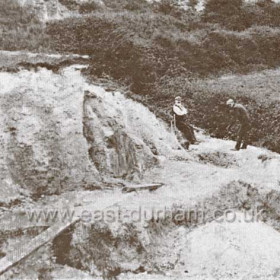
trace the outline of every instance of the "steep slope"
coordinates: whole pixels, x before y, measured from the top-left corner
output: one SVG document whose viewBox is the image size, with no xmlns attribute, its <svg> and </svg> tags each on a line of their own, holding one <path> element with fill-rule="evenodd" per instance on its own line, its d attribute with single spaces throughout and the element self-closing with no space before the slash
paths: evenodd
<svg viewBox="0 0 280 280">
<path fill-rule="evenodd" d="M 7 175 L 2 177 L 2 181 L 12 180 L 14 184 L 18 184 L 38 194 L 46 192 L 51 193 L 59 192 L 64 188 L 73 188 L 79 184 L 94 183 L 98 179 L 97 172 L 88 160 L 87 143 L 83 136 L 82 123 L 82 117 L 83 92 L 79 83 L 76 79 L 77 75 L 73 67 L 64 71 L 62 75 L 56 75 L 44 68 L 38 72 L 23 70 L 17 73 L 0 73 L 1 93 L 1 139 L 3 139 L 3 147 L 1 151 L 1 163 Z"/>
<path fill-rule="evenodd" d="M 280 228 L 279 218 L 280 158 L 279 154 L 251 146 L 246 150 L 235 152 L 230 150 L 235 142 L 216 139 L 202 134 L 197 134 L 201 143 L 187 152 L 182 148 L 168 127 L 144 106 L 128 98 L 120 92 L 105 89 L 101 86 L 91 84 L 81 74 L 86 65 L 74 65 L 60 68 L 54 72 L 38 65 L 27 64 L 27 69 L 16 67 L 16 71 L 0 73 L 1 142 L 0 159 L 1 182 L 2 188 L 10 192 L 9 196 L 1 191 L 1 202 L 11 198 L 18 192 L 25 202 L 13 208 L 2 203 L 1 214 L 3 226 L 0 232 L 4 241 L 0 246 L 2 256 L 16 248 L 18 242 L 24 242 L 51 225 L 60 221 L 60 214 L 46 221 L 48 217 L 30 220 L 28 215 L 33 211 L 73 211 L 73 216 L 82 220 L 3 275 L 3 279 L 16 278 L 37 279 L 47 274 L 58 280 L 61 275 L 75 279 L 98 279 L 104 274 L 109 280 L 114 274 L 121 279 L 204 279 L 238 279 L 246 276 L 249 280 L 255 277 L 277 279 L 279 273 L 277 265 L 280 260 L 279 232 Z M 92 191 L 104 181 L 123 184 L 161 182 L 166 185 L 152 192 L 144 191 L 125 193 L 118 187 Z M 259 220 L 247 222 L 249 216 L 242 216 L 256 207 L 265 212 L 258 216 Z M 37 201 L 27 200 L 29 192 L 39 194 L 45 193 L 56 195 L 40 197 Z M 234 221 L 226 216 L 226 211 L 235 216 Z M 201 215 L 197 217 L 188 216 L 192 211 Z M 83 219 L 83 212 L 92 214 Z M 101 220 L 96 211 L 105 215 Z M 275 258 L 272 262 L 269 258 L 270 254 Z M 28 236 L 27 231 L 33 231 L 32 235 Z"/>
<path fill-rule="evenodd" d="M 173 135 L 166 132 L 164 124 L 155 118 L 153 114 L 143 106 L 125 98 L 121 93 L 110 93 L 99 87 L 89 85 L 81 75 L 80 71 L 84 66 L 75 65 L 67 68 L 56 74 L 44 68 L 36 70 L 21 70 L 15 73 L 0 72 L 1 136 L 1 182 L 13 182 L 36 193 L 55 193 L 65 189 L 71 189 L 81 186 L 93 185 L 97 182 L 107 178 L 114 177 L 132 180 L 138 180 L 142 177 L 144 170 L 155 165 L 161 155 L 167 155 L 174 148 L 178 148 L 178 143 Z"/>
<path fill-rule="evenodd" d="M 17 0 L 20 5 L 29 7 L 34 10 L 35 14 L 39 17 L 40 20 L 44 21 L 56 19 L 60 19 L 66 15 L 67 13 L 67 8 L 62 5 L 61 5 L 59 0 L 52 0 L 48 1 L 42 0 Z"/>
<path fill-rule="evenodd" d="M 189 9 L 190 7 L 194 7 L 194 9 L 198 12 L 202 12 L 204 11 L 207 0 L 199 0 L 195 1 L 187 0 L 177 0 L 173 1 L 171 0 L 170 2 L 166 1 L 166 3 L 175 3 L 176 5 L 177 6 L 185 10 Z M 244 0 L 244 3 L 254 3 L 258 2 L 258 0 Z M 156 2 L 163 2 L 165 1 L 157 0 L 146 0 L 151 3 Z M 277 3 L 279 3 L 280 1 L 280 0 L 272 0 L 272 2 Z"/>
<path fill-rule="evenodd" d="M 66 17 L 73 16 L 77 16 L 81 13 L 89 13 L 94 10 L 101 7 L 105 6 L 102 0 L 15 0 L 22 6 L 30 9 L 37 15 L 40 20 L 44 22 L 52 20 L 57 20 L 62 19 Z"/>
<path fill-rule="evenodd" d="M 239 153 L 230 150 L 234 142 L 213 139 L 200 135 L 199 138 L 204 142 L 190 151 L 191 158 L 186 161 L 177 157 L 167 159 L 144 176 L 144 181 L 151 179 L 164 182 L 165 186 L 152 193 L 146 192 L 131 194 L 123 194 L 116 192 L 114 197 L 119 200 L 103 211 L 103 220 L 95 209 L 101 209 L 88 202 L 95 199 L 87 197 L 88 204 L 82 208 L 92 214 L 91 219 L 86 219 L 74 229 L 69 249 L 62 262 L 98 277 L 104 269 L 107 275 L 121 274 L 119 279 L 186 279 L 241 279 L 246 276 L 249 280 L 255 277 L 277 279 L 279 274 L 278 265 L 280 258 L 279 229 L 278 215 L 279 211 L 279 176 L 280 159 L 279 155 L 253 147 Z M 269 259 L 273 254 L 274 260 Z M 60 241 L 67 237 L 62 236 Z M 58 239 L 55 244 L 59 244 Z"/>
</svg>

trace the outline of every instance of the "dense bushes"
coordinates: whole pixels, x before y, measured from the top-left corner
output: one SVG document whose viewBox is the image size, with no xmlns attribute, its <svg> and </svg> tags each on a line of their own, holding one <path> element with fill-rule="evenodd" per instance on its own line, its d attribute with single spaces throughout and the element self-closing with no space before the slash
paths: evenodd
<svg viewBox="0 0 280 280">
<path fill-rule="evenodd" d="M 90 13 L 98 9 L 99 7 L 99 5 L 95 2 L 79 2 L 75 0 L 59 0 L 60 3 L 68 9 L 72 11 L 77 11 L 82 14 Z"/>
<path fill-rule="evenodd" d="M 151 12 L 139 13 L 97 13 L 88 18 L 68 20 L 51 24 L 47 29 L 52 38 L 52 46 L 58 51 L 72 51 L 77 53 L 90 54 L 94 55 L 94 64 L 92 68 L 92 73 L 100 74 L 104 72 L 116 79 L 124 79 L 132 85 L 133 90 L 143 94 L 153 91 L 152 85 L 164 75 L 172 76 L 186 74 L 193 76 L 204 76 L 228 73 L 245 73 L 251 71 L 274 67 L 280 64 L 280 59 L 278 47 L 280 43 L 280 30 L 262 27 L 256 27 L 249 29 L 245 32 L 240 33 L 221 30 L 213 26 L 204 25 L 204 29 L 197 29 L 189 30 L 193 21 L 187 21 L 169 16 L 155 14 Z"/>
<path fill-rule="evenodd" d="M 59 0 L 60 3 L 68 9 L 71 10 L 76 10 L 78 9 L 78 5 L 76 0 Z"/>
<path fill-rule="evenodd" d="M 250 113 L 252 124 L 251 130 L 249 134 L 249 142 L 256 145 L 264 146 L 274 151 L 280 152 L 280 136 L 279 132 L 280 126 L 279 102 L 268 102 L 264 104 L 259 104 L 253 100 L 245 96 L 238 96 L 237 101 L 245 105 Z M 226 128 L 229 123 L 230 114 L 228 109 L 225 105 L 226 100 L 233 96 L 230 94 L 214 94 L 210 92 L 208 94 L 204 92 L 201 97 L 195 96 L 193 98 L 193 118 L 199 120 L 199 124 L 208 130 L 213 136 L 220 137 L 228 136 L 234 139 L 236 138 L 237 130 L 237 126 L 231 131 L 227 133 Z"/>
<path fill-rule="evenodd" d="M 146 0 L 103 0 L 103 2 L 105 5 L 107 7 L 111 9 L 122 11 L 123 10 L 135 11 L 144 10 L 150 6 Z"/>
<path fill-rule="evenodd" d="M 230 73 L 241 73 L 275 67 L 280 64 L 280 58 L 278 54 L 278 47 L 280 43 L 280 30 L 267 27 L 253 27 L 241 33 L 222 30 L 214 25 L 198 22 L 196 16 L 182 17 L 177 17 L 146 11 L 140 13 L 122 12 L 96 13 L 87 18 L 73 20 L 73 19 L 50 24 L 47 31 L 52 38 L 52 47 L 58 51 L 69 51 L 92 55 L 92 64 L 89 70 L 90 76 L 101 76 L 105 74 L 130 86 L 131 91 L 145 96 L 144 100 L 150 100 L 147 104 L 158 116 L 167 120 L 169 109 L 173 101 L 173 95 L 187 96 L 193 123 L 198 126 L 205 128 L 213 135 L 224 138 L 227 121 L 224 102 L 232 93 L 218 94 L 207 90 L 198 91 L 192 85 L 191 78 Z M 279 131 L 279 117 L 275 103 L 272 111 L 268 109 L 270 103 L 260 104 L 255 102 L 245 96 L 239 100 L 248 105 L 255 121 L 250 138 L 251 142 L 257 144 L 264 144 L 271 149 L 279 151 L 280 141 L 277 131 Z M 156 103 L 157 107 L 150 105 Z"/>
<path fill-rule="evenodd" d="M 16 0 L 0 0 L 0 42 L 0 49 L 15 50 L 27 49 L 30 50 L 40 50 L 48 48 L 48 36 L 44 34 L 43 27 L 39 21 L 36 15 L 27 7 L 23 7 L 19 6 Z"/>
<path fill-rule="evenodd" d="M 162 118 L 166 118 L 166 103 L 170 107 L 174 95 L 188 96 L 193 123 L 206 129 L 215 136 L 223 137 L 225 123 L 223 102 L 233 93 L 216 94 L 216 91 L 198 90 L 192 86 L 191 79 L 213 76 L 230 73 L 244 73 L 280 66 L 279 48 L 280 44 L 279 11 L 280 5 L 267 1 L 260 2 L 256 5 L 243 4 L 240 0 L 227 1 L 223 0 L 209 0 L 202 18 L 191 9 L 185 12 L 179 10 L 172 0 L 149 6 L 145 0 L 103 0 L 108 9 L 99 9 L 95 10 L 95 6 L 82 6 L 85 13 L 92 12 L 90 16 L 48 23 L 45 34 L 35 16 L 23 10 L 11 0 L 7 0 L 14 6 L 0 11 L 1 18 L 0 25 L 3 35 L 0 40 L 0 47 L 8 49 L 48 49 L 59 52 L 69 52 L 92 55 L 92 62 L 87 74 L 91 76 L 108 76 L 129 86 L 134 93 L 145 95 L 145 99 L 158 104 L 153 110 Z M 272 149 L 279 151 L 280 147 L 279 130 L 279 115 L 276 103 L 257 103 L 246 97 L 240 99 L 249 106 L 255 121 L 250 140 L 255 143 L 264 144 Z M 75 4 L 74 0 L 60 0 L 68 5 Z M 197 1 L 192 1 L 193 7 Z"/>
<path fill-rule="evenodd" d="M 232 1 L 224 0 L 210 0 L 206 2 L 206 4 L 204 12 L 204 19 L 209 22 L 218 23 L 230 29 L 237 29 L 235 30 L 242 29 L 244 22 L 244 17 L 242 8 L 243 2 L 242 0 L 230 0 Z M 243 28 L 244 29 L 247 27 Z"/>
<path fill-rule="evenodd" d="M 81 4 L 80 4 L 79 8 L 79 12 L 82 14 L 85 14 L 90 13 L 98 9 L 99 7 L 96 3 L 92 2 L 86 2 Z"/>
<path fill-rule="evenodd" d="M 158 95 L 150 95 L 140 99 L 141 102 L 147 106 L 159 117 L 169 123 L 171 118 L 170 114 L 175 95 L 179 95 L 183 97 L 183 102 L 187 105 L 189 112 L 189 121 L 194 125 L 204 129 L 212 136 L 220 138 L 225 138 L 236 139 L 238 128 L 238 121 L 231 131 L 227 131 L 226 128 L 231 120 L 231 115 L 229 110 L 225 103 L 229 98 L 233 98 L 238 102 L 245 105 L 249 112 L 251 117 L 252 125 L 249 135 L 249 142 L 255 145 L 267 147 L 273 151 L 280 152 L 280 121 L 279 102 L 267 100 L 261 103 L 257 100 L 250 98 L 245 95 L 237 95 L 231 92 L 217 93 L 207 88 L 199 89 L 190 81 L 183 77 L 176 78 L 174 77 L 165 77 L 165 81 L 162 86 L 158 88 L 159 92 Z"/>
<path fill-rule="evenodd" d="M 229 1 L 225 0 L 208 0 L 204 11 L 203 20 L 207 22 L 217 23 L 229 29 L 241 31 L 255 25 L 263 25 L 273 27 L 280 27 L 280 4 L 274 2 L 270 0 L 260 0 L 255 3 L 245 3 L 241 0 L 233 0 Z"/>
</svg>

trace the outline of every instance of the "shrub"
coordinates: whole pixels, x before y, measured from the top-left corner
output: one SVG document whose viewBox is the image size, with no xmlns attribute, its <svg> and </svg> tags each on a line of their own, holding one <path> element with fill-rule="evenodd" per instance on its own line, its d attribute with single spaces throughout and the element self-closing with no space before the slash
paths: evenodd
<svg viewBox="0 0 280 280">
<path fill-rule="evenodd" d="M 204 11 L 203 20 L 207 22 L 217 23 L 228 29 L 241 31 L 246 29 L 257 24 L 260 25 L 265 25 L 273 27 L 280 27 L 280 20 L 279 16 L 280 8 L 280 4 L 274 2 L 270 0 L 261 0 L 254 3 L 245 3 L 241 0 L 235 0 L 231 1 L 223 0 L 209 0 L 206 4 L 206 6 Z"/>
<path fill-rule="evenodd" d="M 107 8 L 108 7 L 115 10 L 126 10 L 133 11 L 144 10 L 150 6 L 148 2 L 145 0 L 103 0 L 103 1 Z"/>
<path fill-rule="evenodd" d="M 14 0 L 0 0 L 0 35 L 1 33 L 0 42 L 0 48 L 10 50 L 22 50 L 20 49 L 38 50 L 47 49 L 49 44 L 48 37 L 44 33 L 43 25 L 40 22 L 36 15 L 30 7 L 26 6 L 22 7 Z"/>
<path fill-rule="evenodd" d="M 98 5 L 94 2 L 86 2 L 79 5 L 79 12 L 82 14 L 90 13 L 98 9 Z"/>
<path fill-rule="evenodd" d="M 149 101 L 147 105 L 160 117 L 169 121 L 168 113 L 175 94 L 187 97 L 192 123 L 206 129 L 213 135 L 219 137 L 224 137 L 227 121 L 224 103 L 231 93 L 216 94 L 208 89 L 197 90 L 189 80 L 195 77 L 206 77 L 213 74 L 234 73 L 244 73 L 257 69 L 270 68 L 279 65 L 278 47 L 280 43 L 280 30 L 267 27 L 254 27 L 242 33 L 220 30 L 216 26 L 202 25 L 198 28 L 204 28 L 203 32 L 189 28 L 197 18 L 187 20 L 183 17 L 177 18 L 170 15 L 161 15 L 147 11 L 142 13 L 121 13 L 117 12 L 95 13 L 86 19 L 69 20 L 57 23 L 50 24 L 48 31 L 52 38 L 53 47 L 59 51 L 70 51 L 92 55 L 92 64 L 89 70 L 90 76 L 101 76 L 105 74 L 128 85 L 133 92 L 143 95 Z M 264 145 L 274 150 L 279 150 L 279 137 L 275 133 L 269 119 L 277 122 L 279 117 L 274 110 L 270 112 L 265 107 L 269 105 L 257 103 L 246 96 L 238 99 L 243 103 L 247 104 L 255 122 L 251 132 L 250 141 L 255 144 Z M 197 41 L 189 40 L 190 36 L 199 36 Z M 157 106 L 150 106 L 156 102 Z M 260 105 L 261 111 L 257 111 Z"/>
<path fill-rule="evenodd" d="M 62 5 L 66 7 L 70 10 L 78 10 L 79 7 L 76 0 L 58 0 Z"/>
<path fill-rule="evenodd" d="M 159 2 L 158 7 L 158 11 L 163 13 L 166 14 L 170 14 L 175 7 L 175 1 L 171 0 L 163 0 Z"/>
<path fill-rule="evenodd" d="M 232 1 L 224 0 L 209 0 L 206 2 L 205 9 L 205 14 L 215 14 L 222 17 L 231 16 L 235 14 L 239 14 L 240 13 L 243 2 L 242 0 L 230 0 Z"/>
</svg>

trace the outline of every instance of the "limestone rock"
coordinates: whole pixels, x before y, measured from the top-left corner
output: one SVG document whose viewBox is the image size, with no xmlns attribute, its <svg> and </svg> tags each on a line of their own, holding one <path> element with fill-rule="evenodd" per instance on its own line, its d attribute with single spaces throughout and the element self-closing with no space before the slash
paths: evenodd
<svg viewBox="0 0 280 280">
<path fill-rule="evenodd" d="M 44 68 L 36 70 L 21 70 L 16 73 L 0 72 L 0 172 L 0 178 L 3 185 L 7 181 L 24 189 L 30 190 L 32 194 L 47 194 L 60 193 L 65 190 L 70 190 L 90 185 L 97 185 L 111 178 L 118 178 L 130 181 L 138 182 L 146 170 L 154 166 L 158 161 L 160 156 L 166 156 L 178 143 L 174 136 L 167 132 L 163 124 L 144 106 L 127 98 L 121 93 L 107 92 L 101 87 L 90 85 L 81 74 L 80 66 L 74 65 L 63 69 L 58 74 Z"/>
</svg>

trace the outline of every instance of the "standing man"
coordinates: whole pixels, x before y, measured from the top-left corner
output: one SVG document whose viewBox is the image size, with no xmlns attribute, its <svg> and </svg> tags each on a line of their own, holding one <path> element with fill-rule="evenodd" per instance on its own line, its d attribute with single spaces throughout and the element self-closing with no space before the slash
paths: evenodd
<svg viewBox="0 0 280 280">
<path fill-rule="evenodd" d="M 235 148 L 236 152 L 237 151 L 241 149 L 246 149 L 248 144 L 247 142 L 247 138 L 248 132 L 250 128 L 250 118 L 247 110 L 243 105 L 236 103 L 233 99 L 229 99 L 226 103 L 232 110 L 233 115 L 233 119 L 231 123 L 227 128 L 229 130 L 235 122 L 237 118 L 238 122 L 239 120 L 240 126 L 238 133 L 237 142 Z"/>
<path fill-rule="evenodd" d="M 175 98 L 175 102 L 173 106 L 173 111 L 175 119 L 176 125 L 179 131 L 180 130 L 183 135 L 187 140 L 187 144 L 186 145 L 188 150 L 188 148 L 190 143 L 193 144 L 196 142 L 196 138 L 195 137 L 193 128 L 190 126 L 187 120 L 187 115 L 188 111 L 187 110 L 181 103 L 181 98 L 182 97 L 178 96 Z"/>
</svg>

